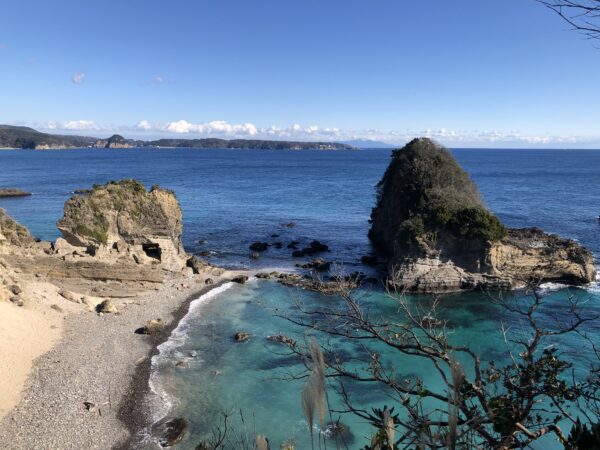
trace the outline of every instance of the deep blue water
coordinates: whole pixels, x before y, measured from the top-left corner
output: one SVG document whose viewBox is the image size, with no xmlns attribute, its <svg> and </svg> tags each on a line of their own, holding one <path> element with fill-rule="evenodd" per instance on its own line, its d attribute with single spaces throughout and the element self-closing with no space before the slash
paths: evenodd
<svg viewBox="0 0 600 450">
<path fill-rule="evenodd" d="M 148 186 L 156 184 L 175 190 L 184 211 L 184 243 L 189 251 L 215 251 L 214 263 L 232 266 L 267 265 L 287 265 L 289 250 L 276 251 L 272 247 L 259 262 L 250 262 L 248 244 L 259 239 L 269 242 L 318 239 L 330 244 L 333 259 L 348 264 L 370 249 L 366 236 L 370 211 L 374 203 L 374 187 L 381 177 L 389 161 L 390 150 L 320 152 L 166 149 L 117 150 L 41 151 L 0 151 L 0 186 L 17 187 L 34 192 L 30 198 L 0 199 L 0 205 L 41 239 L 54 239 L 59 236 L 54 223 L 62 216 L 63 205 L 74 190 L 120 178 L 138 178 Z M 536 226 L 579 240 L 598 254 L 600 250 L 600 225 L 597 218 L 600 211 L 600 151 L 520 150 L 454 150 L 455 156 L 479 186 L 488 205 L 509 226 Z M 292 229 L 281 225 L 291 222 L 296 225 Z"/>
<path fill-rule="evenodd" d="M 269 249 L 258 261 L 250 260 L 248 246 L 253 241 L 283 242 L 319 239 L 331 247 L 329 258 L 351 266 L 370 250 L 366 236 L 370 211 L 374 202 L 374 188 L 389 162 L 390 150 L 316 152 L 142 149 L 138 150 L 0 151 L 0 186 L 21 188 L 33 192 L 32 198 L 0 199 L 0 205 L 42 239 L 55 239 L 58 235 L 54 224 L 61 216 L 63 204 L 74 190 L 120 178 L 138 178 L 148 186 L 156 183 L 176 191 L 184 212 L 184 242 L 188 251 L 215 251 L 212 261 L 217 264 L 246 267 L 294 265 L 288 250 Z M 299 449 L 309 448 L 307 428 L 299 406 L 302 384 L 274 379 L 303 367 L 282 355 L 265 341 L 266 336 L 283 332 L 302 340 L 304 332 L 272 314 L 274 309 L 292 314 L 295 299 L 316 307 L 333 299 L 283 287 L 271 282 L 253 281 L 245 286 L 236 285 L 195 306 L 154 361 L 153 387 L 171 401 L 168 416 L 185 416 L 190 422 L 190 432 L 177 449 L 191 449 L 214 428 L 220 411 L 243 410 L 250 427 L 270 437 L 273 449 L 286 439 L 294 438 Z M 579 241 L 600 256 L 600 151 L 518 150 L 454 150 L 455 156 L 479 186 L 487 205 L 510 227 L 537 226 Z M 499 331 L 499 310 L 479 293 L 449 295 L 443 297 L 441 315 L 450 321 L 453 341 L 471 346 L 486 359 L 502 360 L 504 353 Z M 383 351 L 384 364 L 396 367 L 400 376 L 419 377 L 432 389 L 444 389 L 428 367 Z M 398 315 L 398 307 L 379 290 L 360 293 L 372 314 L 387 317 Z M 385 392 L 353 386 L 353 396 L 364 408 L 390 402 Z M 555 342 L 575 361 L 577 371 L 586 369 L 590 356 L 574 341 Z M 357 441 L 348 447 L 355 450 L 365 443 L 371 430 L 365 422 L 351 416 L 342 418 L 352 429 Z M 565 308 L 566 290 L 548 292 L 549 306 L 542 319 L 549 320 Z M 600 313 L 600 293 L 597 285 L 577 292 L 588 300 L 587 307 L 593 313 Z M 351 342 L 333 341 L 332 345 L 346 355 L 360 355 L 360 348 Z M 233 344 L 231 336 L 240 329 L 253 334 L 249 344 Z M 557 448 L 555 442 L 548 438 L 535 448 Z M 592 323 L 587 330 L 600 339 L 599 324 Z M 412 302 L 429 301 L 426 297 L 408 298 Z M 190 359 L 187 353 L 196 352 L 198 356 Z M 233 423 L 240 427 L 239 417 Z"/>
</svg>

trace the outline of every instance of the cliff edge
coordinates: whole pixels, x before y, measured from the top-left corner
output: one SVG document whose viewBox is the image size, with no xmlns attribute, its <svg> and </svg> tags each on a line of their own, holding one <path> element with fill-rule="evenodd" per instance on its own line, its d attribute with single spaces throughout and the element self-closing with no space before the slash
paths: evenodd
<svg viewBox="0 0 600 450">
<path fill-rule="evenodd" d="M 378 186 L 377 205 L 372 211 L 369 238 L 387 256 L 389 283 L 399 289 L 415 292 L 431 293 L 481 289 L 511 289 L 521 287 L 531 279 L 580 285 L 594 281 L 596 273 L 593 257 L 590 252 L 573 241 L 545 233 L 538 229 L 508 229 L 485 207 L 475 184 L 447 150 L 430 139 L 414 139 L 403 148 L 393 152 L 391 162 Z"/>
</svg>

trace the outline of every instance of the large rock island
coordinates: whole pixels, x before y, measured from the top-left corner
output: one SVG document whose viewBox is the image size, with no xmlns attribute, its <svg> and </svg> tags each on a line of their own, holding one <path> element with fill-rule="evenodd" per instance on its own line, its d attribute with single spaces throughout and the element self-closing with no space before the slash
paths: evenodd
<svg viewBox="0 0 600 450">
<path fill-rule="evenodd" d="M 398 289 L 412 292 L 433 293 L 480 289 L 511 289 L 521 287 L 531 280 L 558 282 L 579 285 L 594 281 L 596 273 L 593 257 L 590 252 L 573 241 L 548 234 L 536 228 L 524 229 L 508 229 L 483 204 L 477 187 L 448 151 L 430 139 L 414 139 L 402 149 L 394 151 L 391 162 L 378 186 L 378 200 L 371 217 L 372 225 L 369 236 L 373 242 L 388 258 L 388 283 Z"/>
</svg>

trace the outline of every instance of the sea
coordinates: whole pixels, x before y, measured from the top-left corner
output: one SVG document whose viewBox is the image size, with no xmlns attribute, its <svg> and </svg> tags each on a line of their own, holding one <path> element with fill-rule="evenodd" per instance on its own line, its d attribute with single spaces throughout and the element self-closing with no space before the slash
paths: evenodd
<svg viewBox="0 0 600 450">
<path fill-rule="evenodd" d="M 64 151 L 0 150 L 0 186 L 24 189 L 34 194 L 29 197 L 0 199 L 0 206 L 42 240 L 53 240 L 60 236 L 55 224 L 61 216 L 64 203 L 76 190 L 124 178 L 136 178 L 149 187 L 156 184 L 176 192 L 184 214 L 183 242 L 187 250 L 221 267 L 292 271 L 304 260 L 291 257 L 290 242 L 307 243 L 316 239 L 330 246 L 326 258 L 348 273 L 365 270 L 359 259 L 373 250 L 367 237 L 370 213 L 375 201 L 375 188 L 389 162 L 391 151 L 382 149 L 320 151 L 228 150 L 215 149 L 83 149 Z M 246 448 L 256 434 L 268 437 L 272 449 L 293 441 L 298 449 L 308 449 L 320 442 L 335 448 L 335 435 L 329 422 L 342 421 L 345 431 L 342 448 L 360 449 L 369 443 L 373 429 L 367 420 L 346 412 L 335 380 L 328 380 L 327 390 L 330 409 L 323 424 L 316 422 L 310 431 L 300 403 L 305 363 L 266 338 L 283 333 L 304 344 L 316 339 L 330 358 L 336 357 L 357 372 L 369 367 L 372 353 L 377 352 L 383 368 L 400 378 L 420 382 L 430 390 L 446 391 L 437 374 L 424 362 L 378 346 L 366 348 L 363 343 L 325 336 L 292 323 L 299 317 L 299 306 L 316 309 L 341 305 L 339 298 L 285 287 L 274 282 L 253 279 L 245 285 L 225 284 L 191 303 L 190 310 L 154 359 L 149 388 L 160 398 L 152 414 L 156 423 L 183 416 L 189 424 L 185 438 L 173 448 L 190 450 L 222 431 L 226 417 L 229 432 L 225 448 Z M 479 187 L 485 203 L 508 227 L 537 227 L 578 241 L 600 257 L 600 150 L 452 149 L 453 154 Z M 500 329 L 521 330 L 524 324 L 504 312 L 483 293 L 465 293 L 440 296 L 408 296 L 404 301 L 423 309 L 437 301 L 440 316 L 447 321 L 451 342 L 470 346 L 486 361 L 506 362 L 508 349 Z M 565 314 L 569 298 L 579 299 L 586 314 L 600 314 L 600 290 L 596 282 L 579 290 L 545 284 L 543 292 L 547 307 L 540 312 L 542 322 L 551 326 Z M 366 411 L 386 405 L 403 414 L 397 398 L 385 389 L 370 383 L 348 383 L 346 389 L 353 406 Z M 376 286 L 361 288 L 356 294 L 367 313 L 376 320 L 404 320 L 397 302 Z M 583 377 L 595 356 L 575 338 L 567 337 L 549 342 L 574 363 L 573 372 Z M 138 449 L 158 448 L 152 425 L 140 431 Z M 282 244 L 280 249 L 273 246 L 254 260 L 248 246 L 254 241 Z M 600 323 L 592 322 L 586 325 L 588 336 L 600 341 Z M 562 448 L 553 438 L 548 436 L 532 448 Z M 250 341 L 240 344 L 231 338 L 237 331 L 249 332 Z"/>
</svg>

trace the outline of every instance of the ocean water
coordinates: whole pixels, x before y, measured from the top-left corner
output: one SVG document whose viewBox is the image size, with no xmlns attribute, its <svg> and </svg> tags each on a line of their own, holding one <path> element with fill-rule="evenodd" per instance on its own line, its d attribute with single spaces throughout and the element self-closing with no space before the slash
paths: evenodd
<svg viewBox="0 0 600 450">
<path fill-rule="evenodd" d="M 348 271 L 358 270 L 360 257 L 371 250 L 367 237 L 369 213 L 375 201 L 374 188 L 389 162 L 390 150 L 317 152 L 166 149 L 134 149 L 130 150 L 24 151 L 0 151 L 0 186 L 16 187 L 31 191 L 32 197 L 0 200 L 0 205 L 41 239 L 55 239 L 58 235 L 55 224 L 62 214 L 62 206 L 74 190 L 120 178 L 138 178 L 148 186 L 156 184 L 175 190 L 184 211 L 184 242 L 188 251 L 208 253 L 212 263 L 233 267 L 269 267 L 292 268 L 296 262 L 284 245 L 295 239 L 304 243 L 317 238 L 331 247 L 327 258 L 342 263 Z M 244 286 L 235 285 L 195 303 L 171 340 L 161 347 L 152 378 L 152 387 L 165 398 L 164 406 L 156 410 L 156 418 L 183 416 L 191 423 L 189 433 L 177 449 L 193 449 L 198 441 L 207 437 L 218 423 L 222 411 L 232 412 L 230 422 L 240 432 L 267 434 L 274 449 L 286 439 L 295 439 L 299 449 L 310 448 L 310 439 L 300 406 L 301 381 L 288 381 L 280 379 L 303 370 L 301 362 L 285 354 L 284 349 L 266 342 L 267 335 L 283 333 L 302 341 L 307 338 L 305 331 L 276 315 L 294 314 L 296 300 L 316 308 L 340 300 L 285 287 L 272 282 L 255 280 Z M 487 204 L 510 227 L 536 226 L 577 240 L 600 256 L 600 151 L 520 150 L 453 150 L 456 157 L 478 185 Z M 442 315 L 453 325 L 452 340 L 472 346 L 486 358 L 502 360 L 504 353 L 499 332 L 501 313 L 481 294 L 472 293 L 444 296 L 441 300 Z M 432 387 L 441 388 L 429 367 L 382 351 L 386 363 L 404 377 L 419 378 Z M 401 318 L 394 302 L 377 289 L 360 292 L 366 307 L 374 316 Z M 391 403 L 387 392 L 355 384 L 349 388 L 355 401 L 365 408 Z M 351 366 L 359 368 L 366 363 L 364 351 L 352 342 L 330 341 Z M 355 440 L 347 448 L 359 449 L 371 431 L 366 422 L 346 414 L 341 420 L 351 428 Z M 568 291 L 556 288 L 547 290 L 549 306 L 543 317 L 548 321 L 562 311 Z M 584 370 L 590 358 L 575 341 L 557 342 L 575 360 L 578 370 Z M 600 291 L 595 284 L 585 289 L 570 291 L 586 300 L 586 307 L 593 314 L 600 306 Z M 252 241 L 283 242 L 283 250 L 271 248 L 255 261 L 250 259 L 248 246 Z M 236 331 L 249 331 L 253 336 L 247 344 L 235 344 L 231 338 Z M 589 332 L 600 338 L 598 324 L 589 324 Z M 431 302 L 430 296 L 409 298 L 410 302 Z M 551 439 L 543 442 L 543 448 L 557 448 Z M 331 386 L 331 405 L 340 406 Z M 505 323 L 510 323 L 511 317 L 501 317 Z"/>
</svg>

